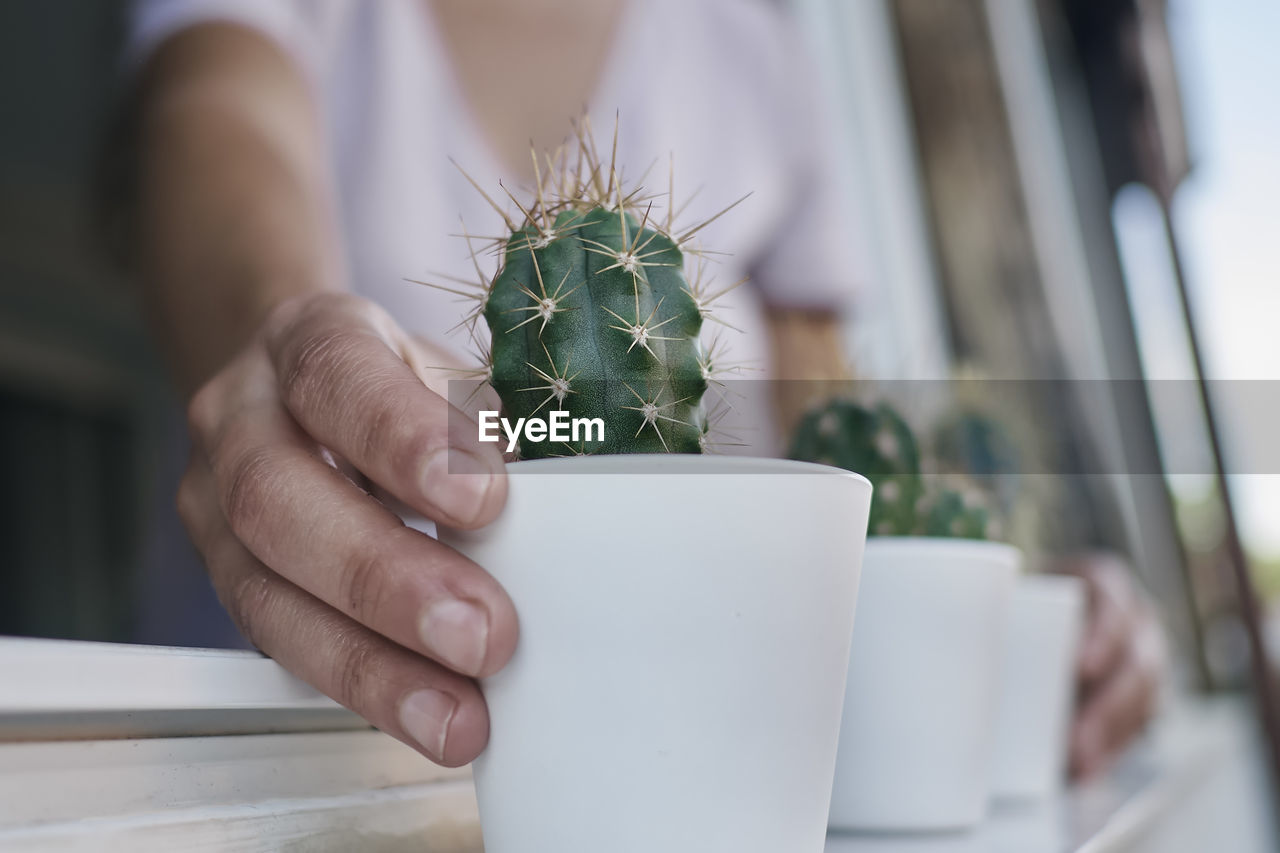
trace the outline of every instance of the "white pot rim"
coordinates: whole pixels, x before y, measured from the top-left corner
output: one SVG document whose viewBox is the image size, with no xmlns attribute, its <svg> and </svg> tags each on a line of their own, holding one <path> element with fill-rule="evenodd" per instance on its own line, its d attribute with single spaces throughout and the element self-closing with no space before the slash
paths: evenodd
<svg viewBox="0 0 1280 853">
<path fill-rule="evenodd" d="M 1054 591 L 1073 593 L 1077 590 L 1083 592 L 1084 582 L 1082 578 L 1073 575 L 1059 574 L 1044 572 L 1029 572 L 1019 578 L 1019 586 L 1021 590 L 1026 591 L 1030 590 L 1047 592 Z"/>
<path fill-rule="evenodd" d="M 596 454 L 580 456 L 517 461 L 506 464 L 509 475 L 532 474 L 672 474 L 692 475 L 715 474 L 808 474 L 822 476 L 837 476 L 858 482 L 870 489 L 872 484 L 862 475 L 837 467 L 785 459 L 735 456 L 654 453 L 650 454 Z"/>
<path fill-rule="evenodd" d="M 899 536 L 868 536 L 866 549 L 892 553 L 899 552 L 912 553 L 953 552 L 962 551 L 981 552 L 995 559 L 1019 561 L 1023 552 L 1015 546 L 1005 543 L 955 537 Z"/>
</svg>

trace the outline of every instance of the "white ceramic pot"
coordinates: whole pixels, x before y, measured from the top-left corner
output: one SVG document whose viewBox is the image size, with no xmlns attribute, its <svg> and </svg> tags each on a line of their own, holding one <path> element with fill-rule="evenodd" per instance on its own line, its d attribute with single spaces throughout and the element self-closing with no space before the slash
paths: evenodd
<svg viewBox="0 0 1280 853">
<path fill-rule="evenodd" d="M 867 542 L 830 817 L 833 829 L 879 831 L 937 831 L 973 827 L 982 820 L 988 799 L 993 742 L 1009 602 L 1022 555 L 1012 546 L 968 540 L 876 537 Z"/>
<path fill-rule="evenodd" d="M 871 494 L 867 480 L 834 468 L 778 460 L 654 455 L 543 460 L 511 464 L 508 505 L 496 523 L 472 534 L 441 530 L 441 538 L 485 567 L 508 589 L 520 617 L 520 642 L 509 666 L 482 684 L 491 716 L 491 742 L 473 766 L 486 853 L 708 853 L 820 853 L 823 847 L 857 588 Z"/>
<path fill-rule="evenodd" d="M 991 792 L 998 799 L 1024 800 L 1047 797 L 1060 789 L 1064 778 L 1074 695 L 1076 658 L 1083 627 L 1086 589 L 1077 577 L 1035 575 L 1020 578 L 1013 594 L 1006 645 L 1002 696 L 999 710 Z"/>
</svg>

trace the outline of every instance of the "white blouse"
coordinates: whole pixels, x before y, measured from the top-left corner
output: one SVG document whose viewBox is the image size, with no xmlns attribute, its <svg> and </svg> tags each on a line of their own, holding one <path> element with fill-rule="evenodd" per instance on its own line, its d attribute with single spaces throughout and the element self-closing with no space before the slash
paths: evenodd
<svg viewBox="0 0 1280 853">
<path fill-rule="evenodd" d="M 653 191 L 667 191 L 669 153 L 674 154 L 676 197 L 682 201 L 699 189 L 681 221 L 700 222 L 749 191 L 752 197 L 702 232 L 706 248 L 731 253 L 717 264 L 715 279 L 728 285 L 749 274 L 752 281 L 719 301 L 717 313 L 741 332 L 724 331 L 725 359 L 758 367 L 743 378 L 768 378 L 769 341 L 763 318 L 763 305 L 849 309 L 855 295 L 856 231 L 847 214 L 851 201 L 835 181 L 835 152 L 807 73 L 803 44 L 784 13 L 764 0 L 628 0 L 623 21 L 589 110 L 595 128 L 612 130 L 615 113 L 620 116 L 619 163 L 633 181 L 654 163 L 645 184 Z M 464 101 L 423 0 L 134 0 L 127 59 L 135 67 L 168 36 L 198 23 L 229 20 L 252 28 L 281 44 L 310 79 L 327 133 L 352 290 L 383 304 L 404 327 L 465 354 L 468 345 L 462 334 L 449 335 L 465 308 L 452 295 L 404 281 L 437 273 L 472 276 L 469 254 L 457 233 L 460 215 L 472 233 L 497 234 L 500 219 L 449 162 L 450 155 L 495 197 L 503 170 Z M 146 563 L 144 642 L 236 643 L 233 631 L 218 608 L 173 514 L 167 489 Z M 750 382 L 759 391 L 735 397 L 724 430 L 726 451 L 773 455 L 779 448 L 762 385 Z"/>
<path fill-rule="evenodd" d="M 701 188 L 681 220 L 696 223 L 750 191 L 752 197 L 702 233 L 707 248 L 730 253 L 714 277 L 728 284 L 750 273 L 754 288 L 739 288 L 725 305 L 725 317 L 744 334 L 731 336 L 732 358 L 766 365 L 767 337 L 759 325 L 761 301 L 787 306 L 846 308 L 854 293 L 856 255 L 843 199 L 832 186 L 829 141 L 804 68 L 801 42 L 783 13 L 761 0 L 627 0 L 618 36 L 589 109 L 594 127 L 610 132 L 620 114 L 619 163 L 632 180 L 652 165 L 645 183 L 653 191 L 667 191 L 669 154 L 674 154 L 677 199 Z M 405 282 L 435 271 L 466 277 L 471 269 L 464 242 L 457 237 L 460 216 L 476 234 L 498 234 L 499 218 L 448 161 L 451 156 L 494 196 L 503 170 L 464 103 L 426 4 L 420 0 L 136 0 L 129 50 L 135 63 L 169 35 L 197 23 L 221 19 L 247 25 L 278 41 L 297 59 L 312 82 L 328 133 L 353 290 L 382 304 L 407 328 L 442 342 L 466 343 L 446 332 L 458 322 L 460 307 L 449 294 Z"/>
</svg>

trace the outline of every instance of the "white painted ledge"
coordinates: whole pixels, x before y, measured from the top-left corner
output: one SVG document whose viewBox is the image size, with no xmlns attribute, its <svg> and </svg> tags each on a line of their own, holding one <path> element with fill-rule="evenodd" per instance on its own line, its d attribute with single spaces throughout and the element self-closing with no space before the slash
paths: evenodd
<svg viewBox="0 0 1280 853">
<path fill-rule="evenodd" d="M 428 850 L 443 853 L 480 853 L 479 827 L 469 769 L 442 769 L 301 682 L 270 660 L 251 652 L 103 644 L 0 637 L 0 850 L 135 853 L 183 851 L 339 851 Z"/>
<path fill-rule="evenodd" d="M 367 723 L 288 673 L 273 661 L 250 651 L 198 649 L 0 637 L 0 741 L 35 739 L 144 737 L 367 728 Z"/>
<path fill-rule="evenodd" d="M 229 851 L 236 853 L 355 853 L 483 853 L 472 787 L 469 782 L 408 786 L 329 797 L 271 801 L 189 809 L 153 814 L 50 825 L 11 832 L 0 831 L 0 849 L 25 853 L 209 853 Z"/>
<path fill-rule="evenodd" d="M 362 731 L 78 741 L 0 743 L 0 828 L 159 813 L 193 807 L 217 807 L 282 800 L 301 801 L 437 783 L 470 782 L 469 770 L 439 768 L 409 747 L 378 731 Z"/>
<path fill-rule="evenodd" d="M 1108 773 L 1092 783 L 1070 789 L 1051 801 L 1019 806 L 996 806 L 983 826 L 971 832 L 916 836 L 831 834 L 825 853 L 1202 853 L 1214 849 L 1227 853 L 1266 853 L 1273 849 L 1259 811 L 1267 808 L 1265 781 L 1251 775 L 1260 749 L 1253 719 L 1243 700 L 1227 699 L 1188 704 L 1167 715 L 1147 740 L 1137 745 Z M 1206 838 L 1213 839 L 1214 847 L 1204 847 Z M 1224 801 L 1222 792 L 1233 791 Z"/>
<path fill-rule="evenodd" d="M 406 746 L 380 733 L 288 675 L 272 662 L 251 653 L 113 646 L 0 638 L 0 850 L 144 853 L 176 851 L 419 851 L 477 853 L 482 849 L 469 771 L 440 769 Z M 1266 821 L 1265 780 L 1257 770 L 1258 737 L 1243 699 L 1192 703 L 1170 715 L 1106 777 L 1035 808 L 999 809 L 975 832 L 931 837 L 831 835 L 826 853 L 1254 853 L 1276 850 Z"/>
</svg>

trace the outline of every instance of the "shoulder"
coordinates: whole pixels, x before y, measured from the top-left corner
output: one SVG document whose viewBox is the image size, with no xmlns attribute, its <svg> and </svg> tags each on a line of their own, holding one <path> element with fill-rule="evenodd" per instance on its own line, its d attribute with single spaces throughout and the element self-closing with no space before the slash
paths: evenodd
<svg viewBox="0 0 1280 853">
<path fill-rule="evenodd" d="M 700 78 L 695 85 L 719 99 L 725 99 L 767 119 L 767 124 L 778 130 L 792 124 L 804 124 L 812 76 L 802 34 L 784 4 L 767 0 L 646 0 L 685 34 L 676 40 L 684 54 L 678 61 Z"/>
<path fill-rule="evenodd" d="M 767 0 L 675 0 L 686 10 L 684 14 L 694 16 L 709 48 L 714 50 L 716 60 L 745 77 L 744 81 L 768 85 L 772 88 L 783 89 L 795 82 L 795 69 L 805 62 L 802 39 L 792 17 L 780 3 Z"/>
<path fill-rule="evenodd" d="M 125 55 L 134 63 L 139 63 L 170 37 L 190 28 L 209 23 L 231 23 L 250 29 L 275 41 L 299 58 L 310 62 L 316 59 L 318 35 L 331 27 L 332 20 L 347 15 L 358 0 L 339 0 L 319 4 L 307 0 L 130 0 Z"/>
</svg>

